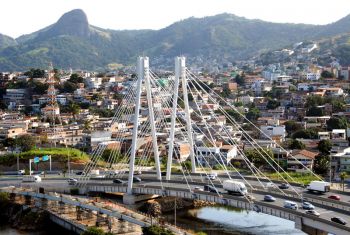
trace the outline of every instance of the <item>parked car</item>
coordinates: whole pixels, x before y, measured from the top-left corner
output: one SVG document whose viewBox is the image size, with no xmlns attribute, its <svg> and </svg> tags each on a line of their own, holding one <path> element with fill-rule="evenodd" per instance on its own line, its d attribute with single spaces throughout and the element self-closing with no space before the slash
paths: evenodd
<svg viewBox="0 0 350 235">
<path fill-rule="evenodd" d="M 114 178 L 113 183 L 118 184 L 122 184 L 125 182 L 123 180 L 119 179 L 115 179 Z"/>
<path fill-rule="evenodd" d="M 67 181 L 69 185 L 74 185 L 79 181 L 77 179 L 73 178 L 69 178 Z"/>
<path fill-rule="evenodd" d="M 134 176 L 133 179 L 133 183 L 137 183 L 142 181 L 141 178 Z"/>
<path fill-rule="evenodd" d="M 340 200 L 340 196 L 338 195 L 332 195 L 327 198 L 334 200 L 338 200 L 339 201 Z"/>
<path fill-rule="evenodd" d="M 314 207 L 311 203 L 307 202 L 303 202 L 302 204 L 302 208 L 306 210 L 314 210 Z"/>
<path fill-rule="evenodd" d="M 346 225 L 347 223 L 345 220 L 339 217 L 332 217 L 331 220 L 332 221 L 336 223 L 343 224 L 341 225 Z"/>
<path fill-rule="evenodd" d="M 284 207 L 287 208 L 297 210 L 298 208 L 298 206 L 296 202 L 290 201 L 289 202 L 288 200 L 284 202 Z"/>
<path fill-rule="evenodd" d="M 316 212 L 318 211 L 312 210 L 306 210 L 305 213 L 311 215 L 318 217 L 320 216 L 320 213 Z"/>
<path fill-rule="evenodd" d="M 276 201 L 276 198 L 272 197 L 274 196 L 269 195 L 265 195 L 264 197 L 264 201 L 268 202 L 272 202 Z"/>
<path fill-rule="evenodd" d="M 289 185 L 285 183 L 283 183 L 277 187 L 281 188 L 279 189 L 288 189 L 289 187 Z"/>
</svg>

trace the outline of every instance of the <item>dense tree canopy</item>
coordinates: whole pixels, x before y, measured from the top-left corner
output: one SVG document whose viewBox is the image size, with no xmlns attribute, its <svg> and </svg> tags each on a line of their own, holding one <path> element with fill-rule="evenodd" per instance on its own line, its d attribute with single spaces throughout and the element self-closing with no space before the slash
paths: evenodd
<svg viewBox="0 0 350 235">
<path fill-rule="evenodd" d="M 331 130 L 336 129 L 345 129 L 349 126 L 348 125 L 346 118 L 342 117 L 333 117 L 329 119 L 326 124 L 327 124 L 327 129 L 331 131 Z"/>
<path fill-rule="evenodd" d="M 330 140 L 323 140 L 319 141 L 318 145 L 318 149 L 321 153 L 326 155 L 330 153 L 332 146 L 332 144 Z"/>
</svg>

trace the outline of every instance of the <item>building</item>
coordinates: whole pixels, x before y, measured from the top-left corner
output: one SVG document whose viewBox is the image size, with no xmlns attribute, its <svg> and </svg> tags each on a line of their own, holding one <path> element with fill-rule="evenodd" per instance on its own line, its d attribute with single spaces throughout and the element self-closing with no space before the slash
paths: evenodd
<svg viewBox="0 0 350 235">
<path fill-rule="evenodd" d="M 298 150 L 292 152 L 292 156 L 288 155 L 287 162 L 287 169 L 292 171 L 304 173 L 302 172 L 308 172 L 313 169 L 315 157 L 319 154 L 306 150 Z M 305 167 L 307 168 L 309 169 L 305 169 Z"/>
<path fill-rule="evenodd" d="M 283 142 L 286 136 L 286 130 L 284 125 L 263 125 L 259 127 L 264 134 L 262 134 L 262 138 L 266 138 L 266 134 L 269 138 L 280 137 Z"/>
<path fill-rule="evenodd" d="M 219 147 L 215 146 L 215 147 L 200 146 L 195 149 L 196 159 L 199 165 L 204 166 L 209 166 L 214 167 L 212 166 L 223 164 L 227 166 L 227 165 L 231 160 L 232 159 L 237 156 L 237 147 L 232 145 L 223 145 Z"/>
</svg>

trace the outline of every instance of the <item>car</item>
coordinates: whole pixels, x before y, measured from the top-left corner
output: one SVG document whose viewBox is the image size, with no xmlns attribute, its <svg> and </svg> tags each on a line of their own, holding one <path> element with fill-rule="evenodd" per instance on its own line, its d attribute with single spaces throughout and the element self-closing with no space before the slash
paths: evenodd
<svg viewBox="0 0 350 235">
<path fill-rule="evenodd" d="M 340 196 L 338 195 L 332 195 L 328 197 L 328 199 L 337 200 L 339 201 L 340 200 Z"/>
<path fill-rule="evenodd" d="M 311 203 L 307 202 L 303 202 L 301 206 L 302 206 L 303 209 L 308 210 L 314 210 L 314 207 Z"/>
<path fill-rule="evenodd" d="M 281 188 L 279 189 L 288 189 L 289 187 L 289 185 L 285 183 L 283 183 L 277 187 Z"/>
<path fill-rule="evenodd" d="M 219 194 L 219 191 L 214 187 L 210 185 L 204 185 L 203 190 L 204 188 L 204 191 L 210 192 L 214 193 Z"/>
<path fill-rule="evenodd" d="M 318 211 L 312 210 L 306 210 L 305 213 L 311 215 L 318 217 L 320 216 L 320 213 L 316 212 Z"/>
<path fill-rule="evenodd" d="M 195 186 L 193 190 L 196 191 L 204 191 L 203 188 L 202 188 L 198 186 L 196 186 L 196 188 Z"/>
<path fill-rule="evenodd" d="M 331 220 L 332 221 L 336 223 L 343 224 L 341 225 L 346 225 L 347 223 L 345 220 L 339 217 L 332 217 Z"/>
<path fill-rule="evenodd" d="M 161 176 L 166 176 L 167 173 L 163 171 L 162 173 L 161 171 Z"/>
<path fill-rule="evenodd" d="M 246 196 L 248 200 L 255 200 L 256 198 L 252 195 L 247 194 L 249 195 Z"/>
<path fill-rule="evenodd" d="M 289 202 L 288 200 L 284 202 L 284 208 L 292 209 L 297 210 L 298 208 L 298 206 L 296 202 L 290 201 Z"/>
<path fill-rule="evenodd" d="M 117 184 L 121 184 L 125 183 L 123 180 L 119 179 L 115 179 L 114 178 L 113 183 Z"/>
<path fill-rule="evenodd" d="M 137 183 L 142 181 L 141 178 L 137 177 L 134 176 L 133 179 L 133 183 Z"/>
<path fill-rule="evenodd" d="M 18 175 L 24 175 L 25 174 L 25 170 L 23 168 L 22 170 L 18 170 Z"/>
<path fill-rule="evenodd" d="M 270 182 L 266 183 L 265 187 L 268 188 L 277 188 L 276 184 L 272 183 L 273 182 Z"/>
<path fill-rule="evenodd" d="M 82 171 L 78 171 L 80 172 L 76 172 L 76 175 L 84 175 L 86 174 Z"/>
<path fill-rule="evenodd" d="M 210 174 L 206 176 L 206 179 L 211 180 L 215 180 L 217 176 L 215 175 L 217 174 Z"/>
<path fill-rule="evenodd" d="M 67 181 L 69 185 L 74 185 L 79 181 L 77 179 L 73 178 L 69 178 Z"/>
<path fill-rule="evenodd" d="M 265 195 L 264 197 L 264 201 L 268 202 L 272 202 L 276 201 L 276 198 L 272 197 L 274 196 L 269 195 Z"/>
<path fill-rule="evenodd" d="M 142 175 L 142 171 L 136 171 L 135 170 L 134 175 Z"/>
</svg>

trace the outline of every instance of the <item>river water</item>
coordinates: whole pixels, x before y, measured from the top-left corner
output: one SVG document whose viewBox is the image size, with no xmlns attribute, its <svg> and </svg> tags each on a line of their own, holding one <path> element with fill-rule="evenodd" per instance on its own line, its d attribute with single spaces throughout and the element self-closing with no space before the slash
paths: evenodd
<svg viewBox="0 0 350 235">
<path fill-rule="evenodd" d="M 294 228 L 294 222 L 265 214 L 251 211 L 246 211 L 229 207 L 223 207 L 206 207 L 179 212 L 176 217 L 177 219 L 176 224 L 180 227 L 187 229 L 193 230 L 197 232 L 202 231 L 210 235 L 226 235 L 239 234 L 278 235 L 306 235 L 303 232 Z M 166 220 L 174 224 L 174 214 L 166 214 Z"/>
</svg>

